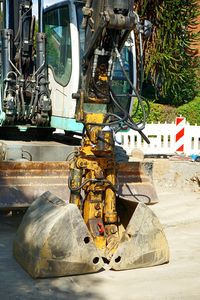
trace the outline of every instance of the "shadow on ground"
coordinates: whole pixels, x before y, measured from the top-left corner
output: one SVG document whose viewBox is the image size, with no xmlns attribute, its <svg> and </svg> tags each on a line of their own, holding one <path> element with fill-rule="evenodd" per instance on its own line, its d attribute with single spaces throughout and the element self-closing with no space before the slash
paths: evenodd
<svg viewBox="0 0 200 300">
<path fill-rule="evenodd" d="M 90 274 L 79 276 L 73 276 L 60 278 L 42 279 L 32 279 L 16 262 L 12 255 L 12 245 L 16 230 L 20 223 L 22 216 L 1 215 L 0 216 L 0 299 L 25 300 L 40 299 L 49 300 L 53 299 L 82 300 L 86 299 L 97 300 L 102 300 L 103 298 L 93 292 L 90 292 L 90 287 L 99 285 L 101 282 L 101 278 L 95 278 Z"/>
</svg>

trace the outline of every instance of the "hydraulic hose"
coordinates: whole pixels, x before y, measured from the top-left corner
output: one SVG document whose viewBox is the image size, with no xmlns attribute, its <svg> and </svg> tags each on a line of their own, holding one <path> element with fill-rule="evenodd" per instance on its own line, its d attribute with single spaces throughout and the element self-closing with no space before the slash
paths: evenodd
<svg viewBox="0 0 200 300">
<path fill-rule="evenodd" d="M 88 183 L 107 183 L 113 190 L 113 191 L 117 192 L 117 190 L 115 186 L 110 181 L 106 179 L 88 179 L 83 182 L 80 186 L 76 188 L 72 188 L 71 183 L 71 177 L 69 177 L 68 181 L 68 185 L 69 189 L 73 192 L 76 192 L 80 190 Z"/>
</svg>

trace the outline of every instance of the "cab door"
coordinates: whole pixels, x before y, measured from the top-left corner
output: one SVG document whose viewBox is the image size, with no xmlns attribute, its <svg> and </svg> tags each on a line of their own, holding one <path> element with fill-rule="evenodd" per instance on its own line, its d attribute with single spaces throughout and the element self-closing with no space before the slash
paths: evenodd
<svg viewBox="0 0 200 300">
<path fill-rule="evenodd" d="M 62 1 L 61 3 L 57 3 L 45 9 L 43 21 L 44 21 L 44 28 L 47 38 L 47 52 L 46 54 L 47 58 L 49 79 L 50 83 L 52 106 L 52 111 L 51 126 L 57 128 L 68 130 L 76 130 L 75 126 L 78 126 L 74 119 L 75 114 L 76 100 L 72 98 L 72 93 L 77 92 L 79 86 L 80 70 L 80 60 L 79 37 L 76 13 L 76 8 L 72 1 Z"/>
</svg>

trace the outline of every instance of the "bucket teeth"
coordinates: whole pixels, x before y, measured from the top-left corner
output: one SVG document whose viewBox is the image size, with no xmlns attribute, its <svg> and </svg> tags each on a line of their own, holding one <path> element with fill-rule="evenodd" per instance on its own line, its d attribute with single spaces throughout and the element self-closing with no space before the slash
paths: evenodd
<svg viewBox="0 0 200 300">
<path fill-rule="evenodd" d="M 117 208 L 120 221 L 119 227 L 120 237 L 119 243 L 117 249 L 114 253 L 109 261 L 102 257 L 96 247 L 85 223 L 78 208 L 75 204 L 67 204 L 49 192 L 46 192 L 36 200 L 32 204 L 27 211 L 18 229 L 13 248 L 14 255 L 16 259 L 25 270 L 34 278 L 41 277 L 54 277 L 96 272 L 103 268 L 118 270 L 146 267 L 166 263 L 169 259 L 169 254 L 168 245 L 160 223 L 154 213 L 144 204 L 122 199 L 117 199 Z M 104 261 L 108 262 L 104 265 Z"/>
</svg>

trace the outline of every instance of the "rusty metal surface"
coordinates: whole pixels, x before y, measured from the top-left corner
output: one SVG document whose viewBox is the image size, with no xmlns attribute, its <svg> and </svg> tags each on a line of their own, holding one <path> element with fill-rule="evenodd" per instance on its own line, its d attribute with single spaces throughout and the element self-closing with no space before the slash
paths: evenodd
<svg viewBox="0 0 200 300">
<path fill-rule="evenodd" d="M 64 200 L 69 199 L 68 179 L 69 173 L 69 165 L 67 161 L 59 162 L 29 162 L 4 161 L 0 163 L 0 209 L 16 208 L 27 207 L 38 197 L 44 192 L 49 191 L 58 197 Z M 157 194 L 149 176 L 145 172 L 144 166 L 140 163 L 136 162 L 131 162 L 127 163 L 119 163 L 118 182 L 119 189 L 117 194 L 128 199 L 135 199 L 147 203 L 154 203 L 158 201 Z"/>
<path fill-rule="evenodd" d="M 118 192 L 119 196 L 125 197 L 125 198 L 130 200 L 133 199 L 142 202 L 146 204 L 153 204 L 158 202 L 158 197 L 154 186 L 150 176 L 147 172 L 143 163 L 137 162 L 130 162 L 128 163 L 122 163 L 119 165 L 118 180 L 119 188 Z"/>
<path fill-rule="evenodd" d="M 5 161 L 0 163 L 0 209 L 15 208 L 26 207 L 30 205 L 33 201 L 43 193 L 49 191 L 64 200 L 69 197 L 69 192 L 67 187 L 68 173 L 68 162 L 15 162 Z"/>
</svg>

